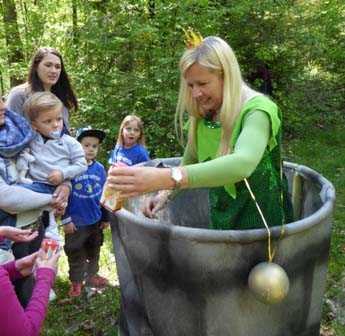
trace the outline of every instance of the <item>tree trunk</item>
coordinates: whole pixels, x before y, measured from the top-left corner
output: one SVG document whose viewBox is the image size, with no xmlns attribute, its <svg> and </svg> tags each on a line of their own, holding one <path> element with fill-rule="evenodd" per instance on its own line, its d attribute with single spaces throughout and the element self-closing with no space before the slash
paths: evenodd
<svg viewBox="0 0 345 336">
<path fill-rule="evenodd" d="M 149 16 L 152 20 L 153 19 L 155 15 L 155 0 L 149 0 L 148 2 L 148 6 Z"/>
<path fill-rule="evenodd" d="M 17 14 L 14 0 L 3 0 L 3 16 L 5 31 L 5 38 L 7 46 L 7 51 L 8 63 L 10 68 L 13 63 L 18 63 L 24 61 L 23 51 L 23 47 L 19 32 L 17 20 Z M 10 71 L 10 82 L 11 86 L 15 86 L 22 82 L 22 77 L 18 74 L 14 72 Z"/>
<path fill-rule="evenodd" d="M 3 96 L 5 91 L 4 84 L 3 76 L 1 70 L 0 73 L 0 100 L 2 100 L 2 96 Z"/>
<path fill-rule="evenodd" d="M 72 23 L 73 41 L 74 45 L 77 45 L 78 43 L 78 28 L 77 24 L 78 20 L 78 13 L 77 0 L 72 0 Z"/>
</svg>

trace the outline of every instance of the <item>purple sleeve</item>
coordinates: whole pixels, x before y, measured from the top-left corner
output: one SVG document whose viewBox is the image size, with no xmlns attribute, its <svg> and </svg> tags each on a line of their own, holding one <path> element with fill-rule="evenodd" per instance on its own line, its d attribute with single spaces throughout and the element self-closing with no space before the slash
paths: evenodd
<svg viewBox="0 0 345 336">
<path fill-rule="evenodd" d="M 46 313 L 49 297 L 49 292 L 55 278 L 55 273 L 52 269 L 46 268 L 41 268 L 37 270 L 36 277 L 36 282 L 31 299 L 25 311 L 20 304 L 15 293 L 6 268 L 0 266 L 0 303 L 6 302 L 6 304 L 0 304 L 0 324 L 1 336 L 38 336 Z"/>
</svg>

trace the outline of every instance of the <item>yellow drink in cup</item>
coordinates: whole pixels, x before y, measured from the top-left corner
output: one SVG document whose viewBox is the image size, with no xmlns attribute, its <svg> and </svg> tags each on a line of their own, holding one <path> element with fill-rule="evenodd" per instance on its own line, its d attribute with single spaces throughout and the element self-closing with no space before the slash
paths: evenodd
<svg viewBox="0 0 345 336">
<path fill-rule="evenodd" d="M 110 188 L 105 184 L 102 194 L 100 202 L 103 207 L 112 212 L 115 212 L 121 209 L 123 205 L 124 200 L 120 197 L 120 192 L 117 191 L 111 188 Z M 126 167 L 127 165 L 121 162 L 117 163 L 116 163 L 111 167 Z"/>
</svg>

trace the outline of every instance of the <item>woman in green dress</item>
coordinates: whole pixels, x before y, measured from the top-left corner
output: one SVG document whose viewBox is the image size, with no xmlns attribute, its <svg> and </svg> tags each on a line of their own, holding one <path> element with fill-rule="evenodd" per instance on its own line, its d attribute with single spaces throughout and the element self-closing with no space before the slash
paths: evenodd
<svg viewBox="0 0 345 336">
<path fill-rule="evenodd" d="M 176 189 L 209 187 L 211 229 L 250 229 L 263 227 L 262 220 L 251 197 L 245 182 L 247 180 L 269 225 L 275 227 L 291 220 L 286 200 L 286 184 L 282 174 L 280 146 L 281 142 L 281 114 L 275 103 L 266 96 L 252 89 L 243 81 L 236 57 L 230 46 L 222 38 L 210 36 L 204 39 L 194 34 L 180 61 L 181 81 L 176 114 L 181 136 L 183 128 L 184 112 L 189 114 L 189 127 L 187 143 L 181 164 L 178 168 L 131 167 L 130 168 L 110 168 L 107 185 L 121 193 L 124 198 L 148 192 L 160 190 L 159 194 L 151 199 L 144 212 L 149 217 L 153 217 L 166 201 L 172 190 Z"/>
</svg>

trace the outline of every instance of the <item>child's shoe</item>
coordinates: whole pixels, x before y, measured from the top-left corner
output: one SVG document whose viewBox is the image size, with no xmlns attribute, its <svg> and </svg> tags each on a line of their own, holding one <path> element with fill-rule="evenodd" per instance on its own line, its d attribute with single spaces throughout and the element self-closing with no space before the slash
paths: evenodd
<svg viewBox="0 0 345 336">
<path fill-rule="evenodd" d="M 88 278 L 87 283 L 88 286 L 99 288 L 103 288 L 109 285 L 109 280 L 97 274 Z"/>
<path fill-rule="evenodd" d="M 68 293 L 69 297 L 79 297 L 81 295 L 82 289 L 82 283 L 76 282 L 72 282 L 70 286 L 69 292 Z"/>
</svg>

